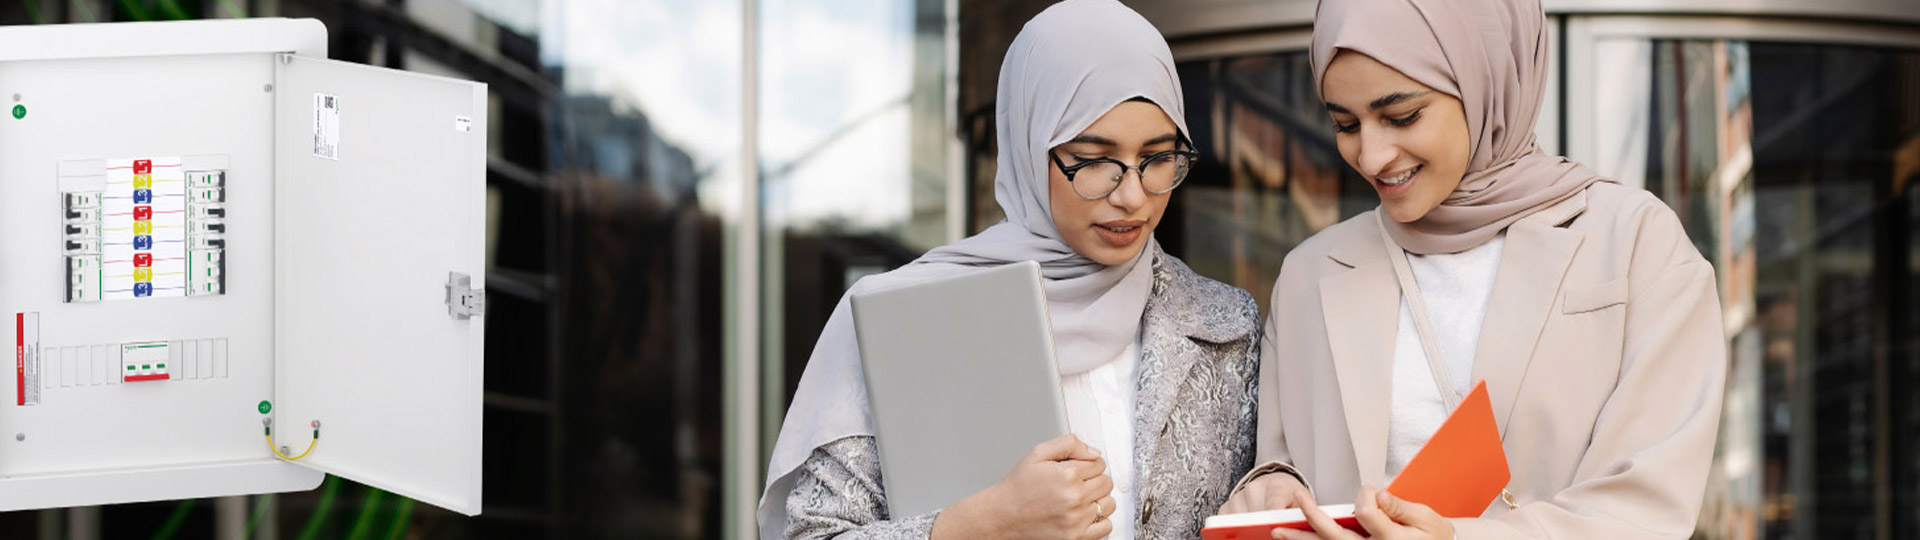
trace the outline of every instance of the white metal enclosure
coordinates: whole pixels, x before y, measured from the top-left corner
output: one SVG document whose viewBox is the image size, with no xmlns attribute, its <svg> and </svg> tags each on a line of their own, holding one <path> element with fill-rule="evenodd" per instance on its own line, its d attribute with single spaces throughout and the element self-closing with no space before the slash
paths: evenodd
<svg viewBox="0 0 1920 540">
<path fill-rule="evenodd" d="M 486 88 L 482 84 L 326 60 L 326 28 L 314 20 L 256 19 L 0 28 L 0 94 L 11 113 L 0 121 L 0 304 L 16 354 L 16 370 L 0 396 L 0 511 L 305 490 L 332 473 L 472 516 L 481 510 L 481 413 L 484 263 Z M 293 461 L 275 455 L 262 429 L 271 420 L 273 439 Z"/>
</svg>

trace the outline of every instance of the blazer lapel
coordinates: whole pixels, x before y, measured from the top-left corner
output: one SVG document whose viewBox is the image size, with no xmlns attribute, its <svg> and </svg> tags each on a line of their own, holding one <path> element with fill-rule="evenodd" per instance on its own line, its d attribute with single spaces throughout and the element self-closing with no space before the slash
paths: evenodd
<svg viewBox="0 0 1920 540">
<path fill-rule="evenodd" d="M 1134 425 L 1135 431 L 1133 435 L 1137 471 L 1154 462 L 1161 449 L 1158 443 L 1160 435 L 1170 422 L 1178 391 L 1199 358 L 1199 354 L 1182 354 L 1176 349 L 1197 323 L 1182 317 L 1196 312 L 1190 307 L 1191 295 L 1179 278 L 1175 279 L 1162 254 L 1156 253 L 1154 294 L 1149 301 L 1141 331 L 1139 361 L 1137 365 Z"/>
<path fill-rule="evenodd" d="M 1354 268 L 1320 280 L 1321 310 L 1326 326 L 1344 414 L 1362 485 L 1384 485 L 1389 418 L 1392 365 L 1400 301 L 1399 287 L 1380 240 L 1354 243 L 1331 254 L 1335 261 Z M 1376 224 L 1365 237 L 1380 239 Z"/>
<path fill-rule="evenodd" d="M 1149 323 L 1143 329 L 1142 347 L 1139 364 L 1135 369 L 1143 371 L 1137 379 L 1133 440 L 1136 456 L 1136 470 L 1144 470 L 1144 465 L 1153 463 L 1160 451 L 1159 443 L 1161 433 L 1168 427 L 1175 405 L 1174 398 L 1199 356 L 1195 354 L 1179 354 L 1166 350 L 1172 340 L 1183 340 L 1187 338 L 1149 318 Z"/>
<path fill-rule="evenodd" d="M 1144 316 L 1135 387 L 1134 446 L 1139 470 L 1145 470 L 1165 448 L 1160 447 L 1161 436 L 1181 405 L 1206 405 L 1182 401 L 1181 388 L 1203 361 L 1213 362 L 1215 357 L 1194 346 L 1193 342 L 1225 343 L 1252 338 L 1258 327 L 1257 315 L 1233 309 L 1219 309 L 1211 303 L 1236 301 L 1239 297 L 1210 293 L 1196 285 L 1200 277 L 1182 263 L 1156 252 L 1155 285 Z"/>
<path fill-rule="evenodd" d="M 1571 262 L 1583 240 L 1585 234 L 1559 226 L 1585 210 L 1585 192 L 1521 220 L 1510 227 L 1483 323 L 1473 367 L 1473 379 L 1486 381 L 1498 427 L 1503 436 L 1542 330 L 1556 299 Z"/>
</svg>

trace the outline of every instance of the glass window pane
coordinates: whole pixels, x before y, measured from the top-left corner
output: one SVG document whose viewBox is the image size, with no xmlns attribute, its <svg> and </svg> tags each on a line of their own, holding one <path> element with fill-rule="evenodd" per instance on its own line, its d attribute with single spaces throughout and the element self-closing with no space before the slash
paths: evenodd
<svg viewBox="0 0 1920 540">
<path fill-rule="evenodd" d="M 1203 156 L 1177 191 L 1156 236 L 1167 250 L 1188 262 L 1197 272 L 1251 291 L 1264 313 L 1285 254 L 1314 233 L 1377 205 L 1377 198 L 1360 177 L 1345 164 L 1334 145 L 1332 122 L 1317 99 L 1306 52 L 1293 51 L 1238 57 L 1182 62 L 1178 69 L 1187 100 L 1187 119 L 1196 148 Z"/>
<path fill-rule="evenodd" d="M 842 295 L 859 277 L 896 268 L 949 239 L 948 185 L 956 180 L 948 159 L 957 142 L 950 120 L 947 2 L 936 0 L 762 0 L 759 142 L 761 187 L 764 380 L 770 385 L 764 398 L 765 445 L 770 448 L 818 336 Z"/>
<path fill-rule="evenodd" d="M 1700 529 L 1711 538 L 1831 538 L 1912 537 L 1920 527 L 1911 511 L 1920 482 L 1920 453 L 1914 433 L 1920 422 L 1920 403 L 1914 395 L 1920 372 L 1914 334 L 1916 198 L 1912 185 L 1920 162 L 1920 51 L 1846 46 L 1713 40 L 1613 40 L 1597 45 L 1602 65 L 1637 66 L 1609 74 L 1598 108 L 1603 173 L 1638 180 L 1675 209 L 1695 243 L 1718 267 L 1729 332 L 1733 337 L 1729 390 L 1718 457 Z"/>
<path fill-rule="evenodd" d="M 558 80 L 548 138 L 556 193 L 556 244 L 552 250 L 561 295 L 556 396 L 557 513 L 534 513 L 546 534 L 562 537 L 657 538 L 713 538 L 722 535 L 723 351 L 726 223 L 736 220 L 741 182 L 743 17 L 740 2 L 662 1 L 637 5 L 612 0 L 545 2 L 549 28 L 538 49 L 544 68 Z M 511 356 L 489 356 L 489 366 L 527 361 Z M 515 328 L 494 323 L 488 334 L 512 336 Z"/>
</svg>

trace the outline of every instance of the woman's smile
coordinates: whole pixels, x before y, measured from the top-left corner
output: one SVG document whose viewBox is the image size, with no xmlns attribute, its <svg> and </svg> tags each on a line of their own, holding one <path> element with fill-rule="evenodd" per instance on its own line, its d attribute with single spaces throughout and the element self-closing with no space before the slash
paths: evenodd
<svg viewBox="0 0 1920 540">
<path fill-rule="evenodd" d="M 1417 173 L 1423 170 L 1424 165 L 1407 169 L 1395 175 L 1375 178 L 1373 184 L 1380 197 L 1384 199 L 1392 199 L 1401 197 L 1411 190 L 1418 177 Z"/>
</svg>

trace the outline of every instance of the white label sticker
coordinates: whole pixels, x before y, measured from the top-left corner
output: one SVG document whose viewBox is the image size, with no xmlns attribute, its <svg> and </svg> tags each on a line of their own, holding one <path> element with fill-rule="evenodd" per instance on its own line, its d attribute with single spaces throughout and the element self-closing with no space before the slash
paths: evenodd
<svg viewBox="0 0 1920 540">
<path fill-rule="evenodd" d="M 470 118 L 465 116 L 456 116 L 454 119 L 454 130 L 462 132 L 470 132 L 472 128 L 472 122 Z"/>
<path fill-rule="evenodd" d="M 16 313 L 16 362 L 17 366 L 16 393 L 18 406 L 39 405 L 41 390 L 41 369 L 39 319 L 39 313 Z"/>
<path fill-rule="evenodd" d="M 338 98 L 334 95 L 315 93 L 313 111 L 313 156 L 338 161 L 340 111 Z"/>
</svg>

